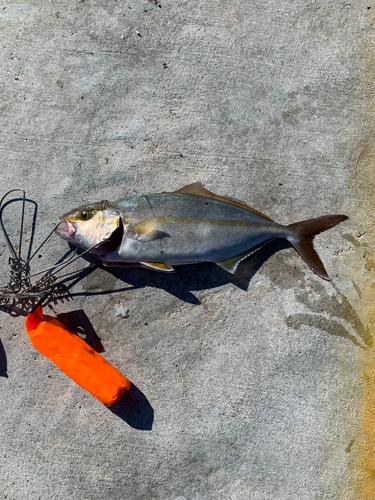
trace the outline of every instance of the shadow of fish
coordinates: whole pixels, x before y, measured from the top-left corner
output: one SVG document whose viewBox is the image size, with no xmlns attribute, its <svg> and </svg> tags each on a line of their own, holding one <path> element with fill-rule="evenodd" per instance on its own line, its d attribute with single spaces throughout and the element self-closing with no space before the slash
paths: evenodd
<svg viewBox="0 0 375 500">
<path fill-rule="evenodd" d="M 90 252 L 109 266 L 136 265 L 160 271 L 171 272 L 174 265 L 213 262 L 234 274 L 241 261 L 270 241 L 279 238 L 287 239 L 313 271 L 322 278 L 328 280 L 328 275 L 312 244 L 313 237 L 348 218 L 344 215 L 329 215 L 285 226 L 277 223 L 259 212 L 245 205 L 214 194 L 205 189 L 200 183 L 195 183 L 171 193 L 154 194 L 111 201 L 104 201 L 75 209 L 61 218 L 63 225 L 55 230 L 58 235 L 73 244 L 87 250 L 93 247 Z"/>
</svg>

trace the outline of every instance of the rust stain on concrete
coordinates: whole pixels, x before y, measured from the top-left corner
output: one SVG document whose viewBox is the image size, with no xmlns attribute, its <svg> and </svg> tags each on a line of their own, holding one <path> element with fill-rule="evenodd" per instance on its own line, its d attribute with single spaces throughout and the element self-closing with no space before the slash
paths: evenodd
<svg viewBox="0 0 375 500">
<path fill-rule="evenodd" d="M 358 159 L 356 166 L 357 208 L 356 213 L 356 239 L 362 243 L 357 247 L 349 263 L 351 276 L 355 276 L 355 281 L 361 292 L 357 299 L 358 305 L 358 310 L 364 324 L 367 325 L 373 339 L 375 338 L 375 198 L 375 140 L 371 139 L 363 147 Z M 353 482 L 356 492 L 356 497 L 360 500 L 373 500 L 375 496 L 375 350 L 372 344 L 362 351 L 357 375 L 359 380 L 360 394 L 360 417 L 357 436 L 351 447 L 354 453 L 353 468 Z M 370 117 L 366 118 L 370 122 Z"/>
</svg>

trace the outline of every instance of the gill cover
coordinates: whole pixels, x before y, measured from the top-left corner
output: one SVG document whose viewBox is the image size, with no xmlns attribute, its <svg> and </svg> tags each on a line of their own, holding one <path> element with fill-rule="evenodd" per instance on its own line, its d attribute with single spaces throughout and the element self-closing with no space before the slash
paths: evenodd
<svg viewBox="0 0 375 500">
<path fill-rule="evenodd" d="M 89 205 L 77 208 L 73 211 L 66 214 L 61 219 L 65 226 L 57 228 L 56 232 L 58 235 L 74 244 L 83 248 L 88 248 L 106 240 L 111 236 L 118 227 L 120 223 L 120 217 L 117 211 L 109 207 L 108 201 L 103 201 L 97 204 Z"/>
</svg>

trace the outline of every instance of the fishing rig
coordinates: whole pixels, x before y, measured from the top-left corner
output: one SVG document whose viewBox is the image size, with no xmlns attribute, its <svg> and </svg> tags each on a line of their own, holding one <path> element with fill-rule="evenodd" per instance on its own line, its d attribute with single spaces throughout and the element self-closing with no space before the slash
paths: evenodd
<svg viewBox="0 0 375 500">
<path fill-rule="evenodd" d="M 26 198 L 26 194 L 23 189 L 17 188 L 9 191 L 3 196 L 0 202 L 0 228 L 5 240 L 6 245 L 10 254 L 9 258 L 10 274 L 9 282 L 5 285 L 0 287 L 0 306 L 7 306 L 12 300 L 13 304 L 18 301 L 24 302 L 28 299 L 32 299 L 32 305 L 34 310 L 40 304 L 63 284 L 65 280 L 84 271 L 98 267 L 100 263 L 91 264 L 81 269 L 76 270 L 61 275 L 60 272 L 99 245 L 99 243 L 78 254 L 78 249 L 71 250 L 56 264 L 37 272 L 31 273 L 30 263 L 55 232 L 55 230 L 62 222 L 57 223 L 50 233 L 44 239 L 34 252 L 32 252 L 33 240 L 35 229 L 37 206 L 35 202 Z M 19 238 L 18 246 L 13 245 L 11 239 L 3 221 L 3 216 L 5 208 L 14 202 L 21 202 Z M 25 210 L 26 202 L 31 202 L 34 206 L 34 213 L 32 227 L 32 233 L 28 245 L 28 249 L 26 258 L 22 258 L 22 252 L 25 246 L 24 241 Z M 14 196 L 6 201 L 7 197 L 13 193 Z"/>
<path fill-rule="evenodd" d="M 69 276 L 79 274 L 88 269 L 96 267 L 101 263 L 94 264 L 60 275 L 61 271 L 97 246 L 95 245 L 80 254 L 77 249 L 68 251 L 58 263 L 40 271 L 32 273 L 30 265 L 34 258 L 50 238 L 60 223 L 56 224 L 52 231 L 45 237 L 36 250 L 32 252 L 36 221 L 37 205 L 34 201 L 26 199 L 26 192 L 22 189 L 11 189 L 0 199 L 0 229 L 3 235 L 10 254 L 9 258 L 10 276 L 9 282 L 4 286 L 0 286 L 0 310 L 21 314 L 27 311 L 25 326 L 32 345 L 43 355 L 50 360 L 70 378 L 108 407 L 116 403 L 132 385 L 126 377 L 108 362 L 94 349 L 78 335 L 66 327 L 56 318 L 52 320 L 43 317 L 42 304 L 52 292 L 67 280 Z M 14 202 L 21 202 L 19 237 L 18 245 L 13 244 L 4 223 L 4 209 Z M 30 231 L 25 231 L 25 211 L 26 201 L 34 204 L 34 211 L 31 232 L 28 236 L 28 242 L 24 235 Z M 5 201 L 10 194 L 14 194 L 12 199 Z M 21 307 L 14 307 L 17 302 L 21 303 Z M 28 255 L 23 259 L 23 251 Z"/>
</svg>

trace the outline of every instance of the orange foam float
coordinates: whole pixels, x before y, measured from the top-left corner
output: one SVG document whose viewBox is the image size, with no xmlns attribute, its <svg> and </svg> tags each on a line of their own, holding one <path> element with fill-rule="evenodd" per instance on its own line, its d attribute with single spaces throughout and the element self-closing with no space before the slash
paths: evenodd
<svg viewBox="0 0 375 500">
<path fill-rule="evenodd" d="M 42 354 L 49 359 L 76 383 L 108 407 L 117 402 L 132 385 L 129 380 L 77 335 L 69 330 L 60 322 L 56 319 L 43 320 L 42 305 L 26 317 L 26 330 L 33 346 Z"/>
</svg>

